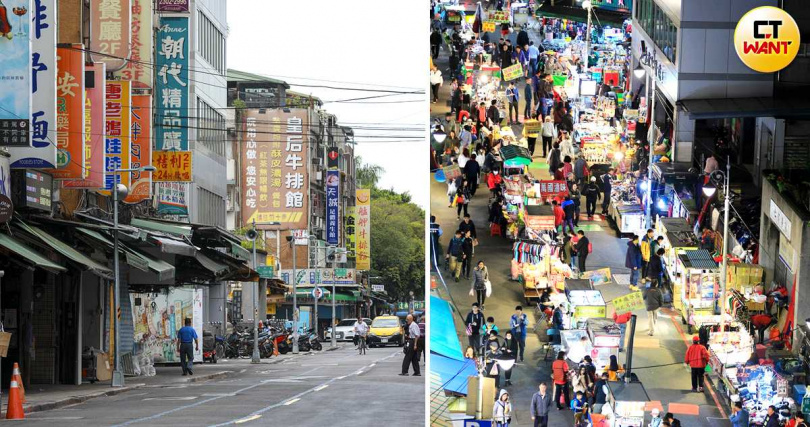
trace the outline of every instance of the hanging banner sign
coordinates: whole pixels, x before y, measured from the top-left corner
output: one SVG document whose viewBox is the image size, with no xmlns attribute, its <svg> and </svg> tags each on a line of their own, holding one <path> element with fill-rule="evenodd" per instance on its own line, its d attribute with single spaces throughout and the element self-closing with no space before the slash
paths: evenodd
<svg viewBox="0 0 810 427">
<path fill-rule="evenodd" d="M 162 214 L 184 216 L 188 216 L 188 205 L 187 198 L 189 190 L 189 184 L 180 182 L 161 182 L 157 184 L 158 207 L 158 212 Z"/>
<path fill-rule="evenodd" d="M 356 257 L 356 206 L 348 206 L 346 215 L 345 216 L 345 225 L 344 229 L 345 241 L 345 246 L 347 250 L 347 258 L 353 261 Z"/>
<path fill-rule="evenodd" d="M 29 12 L 32 8 L 32 0 L 5 0 L 0 5 L 0 59 L 0 106 L 4 107 L 0 111 L 0 146 L 7 147 L 29 147 L 31 143 L 30 129 L 32 100 L 32 54 L 31 38 L 29 33 L 31 20 Z"/>
<path fill-rule="evenodd" d="M 153 164 L 156 170 L 152 179 L 156 182 L 192 182 L 192 151 L 155 151 L 153 157 Z"/>
<path fill-rule="evenodd" d="M 130 145 L 130 167 L 134 169 L 152 164 L 152 140 L 151 136 L 152 124 L 152 95 L 137 94 L 132 95 Z M 137 203 L 152 197 L 152 172 L 132 172 L 130 178 L 132 184 L 129 193 L 123 201 L 127 203 Z"/>
<path fill-rule="evenodd" d="M 56 169 L 51 169 L 47 171 L 56 179 L 80 180 L 85 178 L 85 110 L 85 70 L 84 55 L 81 44 L 75 44 L 68 47 L 58 47 L 58 71 L 56 95 L 57 111 L 57 116 L 55 124 L 57 156 Z"/>
<path fill-rule="evenodd" d="M 484 21 L 482 24 L 482 31 L 485 32 L 493 32 L 495 31 L 496 23 L 493 21 Z"/>
<path fill-rule="evenodd" d="M 85 179 L 65 180 L 61 182 L 64 188 L 89 189 L 98 189 L 103 187 L 105 174 L 104 168 L 105 118 L 106 105 L 105 98 L 105 75 L 106 65 L 100 61 L 92 64 L 85 64 L 85 74 L 88 78 L 85 82 L 84 129 L 84 167 Z"/>
<path fill-rule="evenodd" d="M 371 270 L 370 244 L 370 218 L 371 214 L 370 207 L 370 189 L 356 189 L 356 204 L 357 224 L 355 229 L 356 237 L 356 268 L 359 270 Z"/>
<path fill-rule="evenodd" d="M 623 313 L 640 309 L 645 308 L 645 303 L 641 292 L 632 292 L 620 297 L 614 298 L 611 302 L 614 307 L 616 313 Z"/>
<path fill-rule="evenodd" d="M 335 169 L 331 169 L 326 172 L 326 199 L 327 203 L 326 214 L 326 236 L 327 244 L 331 246 L 337 246 L 339 242 L 339 205 L 340 197 L 339 193 L 340 181 L 340 172 Z"/>
<path fill-rule="evenodd" d="M 31 134 L 31 146 L 10 149 L 12 168 L 52 168 L 57 166 L 57 109 L 56 87 L 57 83 L 56 12 L 56 0 L 35 0 L 32 4 L 33 8 L 30 12 L 31 32 L 31 73 L 32 103 L 30 128 Z"/>
<path fill-rule="evenodd" d="M 115 183 L 120 183 L 130 187 L 130 173 L 113 173 L 117 170 L 130 169 L 130 143 L 131 121 L 131 87 L 129 81 L 106 81 L 105 138 L 105 167 L 104 165 L 105 175 L 104 190 L 112 189 Z M 110 191 L 106 191 L 102 193 L 108 196 Z"/>
<path fill-rule="evenodd" d="M 500 24 L 503 23 L 509 23 L 509 16 L 507 12 L 505 11 L 493 11 L 488 14 L 489 16 L 489 21 Z"/>
<path fill-rule="evenodd" d="M 122 80 L 132 81 L 132 89 L 138 89 L 151 88 L 153 83 L 151 66 L 153 49 L 153 9 L 151 0 L 131 0 L 131 52 L 129 60 L 121 70 L 113 74 Z"/>
<path fill-rule="evenodd" d="M 131 34 L 131 7 L 130 0 L 98 0 L 90 2 L 90 47 L 91 55 L 96 62 L 105 62 L 108 71 L 116 71 L 122 69 L 127 63 L 127 59 L 130 55 Z"/>
<path fill-rule="evenodd" d="M 515 64 L 510 66 L 502 70 L 503 78 L 504 81 L 509 81 L 517 79 L 522 78 L 524 74 L 523 71 L 522 66 L 519 62 Z"/>
<path fill-rule="evenodd" d="M 534 184 L 534 189 L 539 198 L 545 199 L 568 195 L 568 189 L 565 181 L 547 180 L 541 180 Z"/>
<path fill-rule="evenodd" d="M 157 48 L 156 65 L 156 94 L 157 102 L 155 124 L 155 150 L 188 150 L 189 104 L 188 72 L 189 62 L 189 17 L 162 17 L 160 22 L 161 26 L 157 38 L 160 44 Z"/>
</svg>

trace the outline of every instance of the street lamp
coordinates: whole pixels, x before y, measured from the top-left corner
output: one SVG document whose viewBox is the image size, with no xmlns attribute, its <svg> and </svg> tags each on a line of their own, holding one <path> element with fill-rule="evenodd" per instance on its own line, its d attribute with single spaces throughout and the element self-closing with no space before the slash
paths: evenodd
<svg viewBox="0 0 810 427">
<path fill-rule="evenodd" d="M 435 140 L 438 144 L 443 144 L 447 136 L 442 130 L 437 127 L 432 135 Z"/>
<path fill-rule="evenodd" d="M 125 198 L 129 189 L 123 184 L 119 183 L 118 175 L 122 173 L 143 172 L 153 172 L 157 169 L 150 165 L 137 168 L 117 169 L 110 172 L 114 174 L 115 187 L 110 189 L 113 199 L 113 210 L 114 270 L 114 278 L 113 297 L 115 306 L 114 323 L 115 334 L 114 349 L 114 367 L 111 384 L 112 387 L 123 387 L 125 384 L 124 374 L 121 370 L 120 357 L 120 320 L 118 314 L 121 309 L 121 297 L 119 275 L 119 248 L 118 225 L 118 204 L 119 198 Z"/>
<path fill-rule="evenodd" d="M 634 73 L 635 77 L 640 78 L 644 77 L 646 72 L 646 71 L 642 66 L 640 62 L 634 70 Z"/>
<path fill-rule="evenodd" d="M 318 301 L 320 296 L 317 292 L 320 288 L 320 279 L 321 281 L 318 254 L 320 247 L 316 246 L 315 249 L 315 265 L 317 270 L 316 275 L 315 293 L 313 294 L 314 304 L 314 331 L 316 336 L 320 341 L 320 337 L 318 329 Z M 317 239 L 315 235 L 309 233 L 308 240 L 315 240 L 317 246 Z M 334 335 L 336 331 L 332 328 L 331 334 Z"/>
<path fill-rule="evenodd" d="M 721 280 L 722 284 L 721 299 L 719 306 L 721 317 L 725 312 L 727 288 L 727 258 L 729 220 L 730 200 L 730 191 L 729 187 L 730 171 L 730 157 L 727 157 L 726 166 L 726 173 L 718 169 L 710 174 L 710 180 L 714 183 L 715 187 L 712 191 L 704 187 L 704 194 L 710 197 L 707 190 L 713 195 L 717 189 L 716 186 L 723 185 L 724 207 L 724 223 L 722 249 L 722 254 Z"/>
<path fill-rule="evenodd" d="M 585 73 L 587 73 L 589 64 L 589 59 L 591 40 L 591 32 L 592 22 L 591 18 L 592 8 L 592 4 L 590 0 L 586 0 L 582 2 L 582 6 L 587 12 L 587 19 L 586 40 L 584 60 L 584 65 L 583 69 Z"/>
</svg>

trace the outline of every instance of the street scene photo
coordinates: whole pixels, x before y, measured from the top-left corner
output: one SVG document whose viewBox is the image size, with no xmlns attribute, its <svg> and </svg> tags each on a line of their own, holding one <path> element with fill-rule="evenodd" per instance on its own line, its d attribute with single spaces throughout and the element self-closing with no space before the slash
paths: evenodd
<svg viewBox="0 0 810 427">
<path fill-rule="evenodd" d="M 429 177 L 413 173 L 428 150 L 427 87 L 421 74 L 427 60 L 414 36 L 428 33 L 421 6 L 405 2 L 388 8 L 360 1 L 152 0 L 0 0 L 0 417 L 38 426 L 225 426 L 424 426 L 426 414 L 426 301 L 425 226 Z"/>
<path fill-rule="evenodd" d="M 810 316 L 808 266 L 810 201 L 810 61 L 800 51 L 800 36 L 810 30 L 807 2 L 752 0 L 575 0 L 483 1 L 430 1 L 430 69 L 423 76 L 430 83 L 429 332 L 429 425 L 454 427 L 585 426 L 807 426 Z"/>
</svg>

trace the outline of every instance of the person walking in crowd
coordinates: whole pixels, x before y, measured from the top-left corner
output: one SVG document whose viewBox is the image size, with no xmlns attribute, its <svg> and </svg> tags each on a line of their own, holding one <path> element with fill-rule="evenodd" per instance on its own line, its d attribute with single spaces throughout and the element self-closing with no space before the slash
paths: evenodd
<svg viewBox="0 0 810 427">
<path fill-rule="evenodd" d="M 749 427 L 749 419 L 750 417 L 748 411 L 743 406 L 741 401 L 737 401 L 732 409 L 732 413 L 729 419 L 732 424 L 732 427 Z"/>
<path fill-rule="evenodd" d="M 601 194 L 599 187 L 596 182 L 596 177 L 591 175 L 590 181 L 586 186 L 584 192 L 586 199 L 586 212 L 588 220 L 592 220 L 596 210 L 596 206 Z"/>
<path fill-rule="evenodd" d="M 494 317 L 490 316 L 486 318 L 486 320 L 482 328 L 482 334 L 486 337 L 490 336 L 494 330 L 496 336 L 500 332 L 499 329 L 495 323 Z"/>
<path fill-rule="evenodd" d="M 527 120 L 532 117 L 532 108 L 533 92 L 531 84 L 531 78 L 527 78 L 525 83 L 524 90 L 524 98 L 525 102 L 524 111 L 524 119 Z M 531 150 L 533 155 L 533 150 L 529 149 Z"/>
<path fill-rule="evenodd" d="M 525 124 L 522 131 L 522 135 L 526 138 L 527 143 L 527 147 L 533 159 L 534 156 L 534 152 L 536 145 L 537 139 L 540 135 L 540 130 L 536 129 L 529 130 L 529 126 Z M 539 121 L 543 118 L 538 118 L 538 122 L 542 123 Z"/>
<path fill-rule="evenodd" d="M 574 164 L 573 169 L 576 181 L 577 184 L 581 187 L 585 186 L 587 177 L 589 172 L 587 162 L 584 156 L 580 154 L 577 158 Z"/>
<path fill-rule="evenodd" d="M 660 416 L 660 412 L 658 408 L 652 408 L 651 411 L 651 419 L 648 425 L 648 427 L 661 427 L 662 425 L 663 420 Z"/>
<path fill-rule="evenodd" d="M 430 36 L 431 54 L 434 60 L 438 58 L 441 44 L 442 42 L 442 36 L 439 31 L 439 30 L 434 28 Z"/>
<path fill-rule="evenodd" d="M 484 317 L 480 310 L 480 304 L 476 302 L 472 304 L 472 307 L 465 320 L 466 332 L 469 340 L 469 344 L 478 354 L 481 344 L 481 336 L 480 334 L 482 326 L 484 323 Z"/>
<path fill-rule="evenodd" d="M 653 336 L 654 334 L 658 316 L 658 310 L 663 304 L 663 298 L 660 290 L 656 284 L 652 284 L 646 292 L 644 296 L 645 306 L 648 316 L 648 329 L 649 327 L 648 335 Z"/>
<path fill-rule="evenodd" d="M 472 197 L 469 186 L 470 186 L 469 181 L 465 178 L 462 183 L 458 188 L 456 193 L 457 213 L 457 220 L 460 220 L 462 210 L 464 211 L 464 215 L 468 215 L 468 205 Z"/>
<path fill-rule="evenodd" d="M 543 157 L 546 157 L 548 153 L 552 150 L 552 144 L 557 135 L 557 131 L 552 120 L 551 116 L 546 116 L 545 120 L 544 120 L 542 125 L 541 132 L 543 151 Z M 538 114 L 538 119 L 542 116 Z"/>
<path fill-rule="evenodd" d="M 184 325 L 177 333 L 178 342 L 177 345 L 177 350 L 180 356 L 180 362 L 183 376 L 189 375 L 193 375 L 193 369 L 194 351 L 199 351 L 199 339 L 195 329 L 192 326 L 192 322 L 191 318 L 184 318 Z"/>
<path fill-rule="evenodd" d="M 648 268 L 652 253 L 651 250 L 651 243 L 652 243 L 654 234 L 653 229 L 647 229 L 646 233 L 642 239 L 641 238 L 640 247 L 642 258 L 642 281 L 646 281 Z"/>
<path fill-rule="evenodd" d="M 443 82 L 442 74 L 438 67 L 434 66 L 431 71 L 430 76 L 430 80 L 432 92 L 432 103 L 436 103 L 439 98 L 439 89 Z"/>
<path fill-rule="evenodd" d="M 474 243 L 469 230 L 464 233 L 463 237 L 462 248 L 463 255 L 462 264 L 462 271 L 461 273 L 465 279 L 470 279 L 470 273 L 471 265 L 474 249 Z"/>
<path fill-rule="evenodd" d="M 430 224 L 429 226 L 431 239 L 430 244 L 431 242 L 431 263 L 438 262 L 437 258 L 437 254 L 441 253 L 441 249 L 440 238 L 443 234 L 443 231 L 441 227 L 436 221 L 435 215 L 430 215 Z"/>
<path fill-rule="evenodd" d="M 463 239 L 461 230 L 457 230 L 454 236 L 449 243 L 447 253 L 445 257 L 448 262 L 448 267 L 456 282 L 458 282 L 460 277 L 464 258 L 465 256 L 463 252 Z"/>
<path fill-rule="evenodd" d="M 584 273 L 586 270 L 587 258 L 589 254 L 590 250 L 590 243 L 583 230 L 578 230 L 578 240 L 575 247 L 575 252 L 578 259 L 578 267 L 580 274 Z"/>
<path fill-rule="evenodd" d="M 562 303 L 554 309 L 552 316 L 552 324 L 555 330 L 561 331 L 565 329 L 564 324 L 564 307 L 566 306 Z"/>
<path fill-rule="evenodd" d="M 808 424 L 805 418 L 805 415 L 801 412 L 797 412 L 794 417 L 794 419 L 796 422 L 795 427 L 808 427 Z"/>
<path fill-rule="evenodd" d="M 671 413 L 669 412 L 665 415 L 663 425 L 671 427 L 681 427 L 681 424 L 679 420 L 675 418 L 675 416 Z"/>
<path fill-rule="evenodd" d="M 570 402 L 570 406 L 569 406 L 573 413 L 577 413 L 582 412 L 586 405 L 587 405 L 586 400 L 584 396 L 584 391 L 575 391 L 575 397 Z"/>
<path fill-rule="evenodd" d="M 548 393 L 546 383 L 540 383 L 538 387 L 539 390 L 532 396 L 530 412 L 534 427 L 548 427 L 549 412 L 552 405 L 552 398 L 549 392 Z"/>
<path fill-rule="evenodd" d="M 699 338 L 696 334 L 693 338 L 693 343 L 689 347 L 685 355 L 685 362 L 691 369 L 692 392 L 703 392 L 703 380 L 705 372 L 705 368 L 709 359 L 708 349 L 699 342 Z"/>
<path fill-rule="evenodd" d="M 555 389 L 554 396 L 554 401 L 559 411 L 566 407 L 561 402 L 561 397 L 564 397 L 564 402 L 569 402 L 570 400 L 568 378 L 569 366 L 565 360 L 566 353 L 564 351 L 560 351 L 557 356 L 556 360 L 552 364 L 552 377 Z"/>
<path fill-rule="evenodd" d="M 413 369 L 413 376 L 421 376 L 419 363 L 420 355 L 419 353 L 421 350 L 418 345 L 418 340 L 421 334 L 420 328 L 416 322 L 414 322 L 414 316 L 410 314 L 406 316 L 407 330 L 407 336 L 404 349 L 405 353 L 402 365 L 402 371 L 399 375 L 404 376 L 408 376 L 409 365 L 412 365 Z"/>
<path fill-rule="evenodd" d="M 608 380 L 608 373 L 602 373 L 598 381 L 595 383 L 592 401 L 593 411 L 597 414 L 601 414 L 602 407 L 607 401 L 607 397 L 609 394 L 609 389 L 607 384 Z"/>
<path fill-rule="evenodd" d="M 464 170 L 464 174 L 469 187 L 469 194 L 471 198 L 475 196 L 479 184 L 480 164 L 476 160 L 477 155 L 473 152 L 470 156 L 470 160 L 465 163 Z M 466 216 L 466 209 L 465 214 Z"/>
<path fill-rule="evenodd" d="M 625 266 L 630 270 L 630 283 L 629 287 L 631 291 L 638 291 L 638 284 L 642 262 L 641 250 L 639 244 L 639 239 L 637 235 L 633 235 L 631 240 L 627 245 Z"/>
<path fill-rule="evenodd" d="M 505 357 L 513 358 L 517 364 L 518 358 L 518 340 L 514 336 L 511 330 L 507 330 L 504 335 L 504 339 L 502 343 L 501 355 Z M 505 386 L 512 386 L 511 379 L 513 367 L 508 368 L 510 369 L 504 369 L 505 382 Z"/>
<path fill-rule="evenodd" d="M 604 216 L 608 214 L 608 207 L 610 203 L 611 197 L 612 186 L 614 169 L 610 167 L 607 172 L 603 176 L 602 174 L 603 192 L 602 210 L 601 214 Z"/>
<path fill-rule="evenodd" d="M 558 204 L 557 200 L 553 200 L 552 203 L 553 209 L 552 207 L 554 218 L 554 224 L 556 232 L 562 232 L 562 228 L 565 220 L 565 213 L 562 207 Z"/>
<path fill-rule="evenodd" d="M 498 397 L 493 407 L 492 414 L 492 423 L 493 427 L 508 427 L 511 421 L 512 407 L 508 392 L 504 389 L 501 389 Z"/>
<path fill-rule="evenodd" d="M 471 237 L 477 240 L 478 237 L 476 227 L 469 214 L 465 214 L 461 223 L 459 224 L 458 229 L 465 233 L 469 232 Z"/>
<path fill-rule="evenodd" d="M 512 333 L 514 336 L 519 347 L 519 354 L 515 354 L 517 360 L 519 355 L 520 362 L 524 361 L 524 351 L 526 343 L 528 320 L 528 316 L 523 311 L 523 307 L 519 305 L 515 307 L 515 313 L 511 316 L 510 323 Z"/>
<path fill-rule="evenodd" d="M 665 252 L 664 248 L 658 248 L 656 252 L 651 256 L 651 259 L 647 269 L 647 277 L 650 282 L 650 287 L 660 287 L 662 279 L 664 272 L 663 262 L 662 258 Z"/>
<path fill-rule="evenodd" d="M 510 81 L 506 90 L 506 97 L 508 105 L 508 125 L 514 125 L 519 124 L 519 110 L 518 106 L 519 102 L 519 92 L 514 83 Z M 513 118 L 513 110 L 514 112 L 514 121 Z"/>
<path fill-rule="evenodd" d="M 572 380 L 573 388 L 575 393 L 582 393 L 582 403 L 584 404 L 586 401 L 586 397 L 591 391 L 593 387 L 593 383 L 592 378 L 590 374 L 587 370 L 586 366 L 580 365 L 579 369 L 575 371 Z"/>
<path fill-rule="evenodd" d="M 562 175 L 564 179 L 567 179 L 573 172 L 573 166 L 571 163 L 572 160 L 570 156 L 566 155 L 563 160 L 562 171 Z"/>
<path fill-rule="evenodd" d="M 487 111 L 487 120 L 490 128 L 500 124 L 501 119 L 499 111 L 497 107 L 497 100 L 493 99 L 490 106 Z"/>
<path fill-rule="evenodd" d="M 565 233 L 567 226 L 572 232 L 574 231 L 575 209 L 575 204 L 570 196 L 566 195 L 563 202 L 561 206 L 563 210 L 564 214 L 564 220 L 562 230 L 563 233 Z"/>
<path fill-rule="evenodd" d="M 482 260 L 479 260 L 473 272 L 473 276 L 471 282 L 470 296 L 475 295 L 478 305 L 483 311 L 486 298 L 487 282 L 489 282 L 489 273 L 487 268 Z"/>
<path fill-rule="evenodd" d="M 763 427 L 779 427 L 780 425 L 779 414 L 778 414 L 774 405 L 770 405 L 767 409 L 767 414 L 763 423 Z"/>
<path fill-rule="evenodd" d="M 552 147 L 548 154 L 547 161 L 549 168 L 549 172 L 552 177 L 558 177 L 557 172 L 562 166 L 560 155 L 561 155 L 560 148 L 559 144 L 555 143 Z M 545 147 L 544 150 L 545 153 Z"/>
</svg>

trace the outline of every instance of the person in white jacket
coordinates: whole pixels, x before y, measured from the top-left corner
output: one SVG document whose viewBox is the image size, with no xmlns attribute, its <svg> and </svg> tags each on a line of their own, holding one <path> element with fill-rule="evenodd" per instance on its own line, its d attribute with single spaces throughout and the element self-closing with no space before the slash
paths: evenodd
<svg viewBox="0 0 810 427">
<path fill-rule="evenodd" d="M 511 420 L 512 407 L 508 392 L 504 389 L 500 389 L 498 400 L 495 401 L 492 413 L 492 425 L 495 427 L 508 427 Z"/>
<path fill-rule="evenodd" d="M 434 66 L 430 74 L 430 81 L 432 92 L 432 103 L 436 103 L 438 100 L 439 88 L 443 83 L 443 79 L 441 71 L 436 67 Z"/>
</svg>

